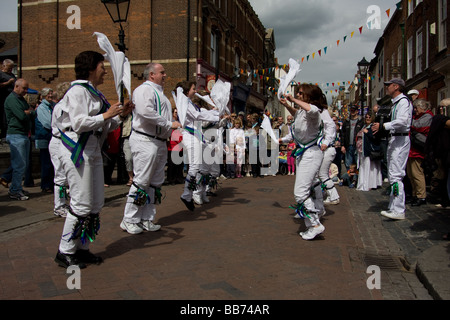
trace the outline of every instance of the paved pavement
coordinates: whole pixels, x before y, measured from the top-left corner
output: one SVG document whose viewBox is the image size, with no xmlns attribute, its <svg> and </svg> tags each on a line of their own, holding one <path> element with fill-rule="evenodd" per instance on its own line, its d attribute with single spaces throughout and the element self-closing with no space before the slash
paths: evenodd
<svg viewBox="0 0 450 320">
<path fill-rule="evenodd" d="M 388 203 L 381 189 L 365 192 L 338 186 L 341 197 L 340 205 L 328 206 L 323 222 L 326 228 L 325 233 L 315 241 L 305 241 L 297 234 L 305 228 L 303 222 L 293 218 L 293 211 L 289 207 L 293 202 L 292 192 L 294 180 L 292 176 L 263 177 L 221 180 L 217 197 L 211 197 L 211 203 L 196 208 L 195 213 L 189 213 L 179 199 L 182 185 L 164 187 L 165 198 L 162 205 L 158 207 L 157 222 L 162 225 L 161 231 L 131 236 L 119 228 L 128 187 L 122 185 L 105 188 L 106 205 L 102 213 L 101 229 L 96 241 L 91 246 L 91 250 L 106 260 L 101 266 L 90 266 L 81 272 L 81 290 L 72 290 L 67 287 L 68 274 L 53 262 L 64 220 L 53 216 L 52 195 L 41 193 L 39 187 L 29 188 L 31 199 L 27 201 L 10 201 L 6 189 L 0 186 L 0 300 L 32 299 L 71 300 L 105 299 L 110 300 L 334 300 L 424 300 L 450 299 L 450 244 L 441 237 L 450 230 L 450 211 L 430 205 L 408 209 L 406 221 L 391 221 L 378 214 Z M 380 279 L 381 289 L 368 289 L 368 281 L 372 274 L 367 271 L 372 264 L 381 268 L 380 278 L 370 278 L 373 284 Z"/>
</svg>

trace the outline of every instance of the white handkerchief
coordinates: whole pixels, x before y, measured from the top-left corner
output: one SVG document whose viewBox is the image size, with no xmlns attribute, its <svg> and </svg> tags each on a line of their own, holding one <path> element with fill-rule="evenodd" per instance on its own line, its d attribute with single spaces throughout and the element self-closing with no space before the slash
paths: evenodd
<svg viewBox="0 0 450 320">
<path fill-rule="evenodd" d="M 272 142 L 274 142 L 279 145 L 279 141 L 274 132 L 270 122 L 270 120 L 264 113 L 263 123 L 262 121 L 261 128 L 262 128 L 269 134 L 272 139 Z"/>
<path fill-rule="evenodd" d="M 223 81 L 219 79 L 214 85 L 211 91 L 211 95 L 210 96 L 219 110 L 219 115 L 224 115 L 222 114 L 227 113 L 229 114 L 230 112 L 227 106 L 229 101 L 230 96 L 231 84 L 228 82 L 223 82 Z"/>
<path fill-rule="evenodd" d="M 280 83 L 280 85 L 278 91 L 278 99 L 281 99 L 290 83 L 291 83 L 301 70 L 300 68 L 300 64 L 293 59 L 291 57 L 289 60 L 289 70 L 288 74 L 282 77 Z"/>
<path fill-rule="evenodd" d="M 197 98 L 198 97 L 213 107 L 216 108 L 216 106 L 212 100 L 211 99 L 209 95 L 207 95 L 203 96 L 197 93 L 196 94 Z"/>
<path fill-rule="evenodd" d="M 112 45 L 106 35 L 98 32 L 94 32 L 93 36 L 96 36 L 100 48 L 105 52 L 104 56 L 106 60 L 110 62 L 112 71 L 114 76 L 115 82 L 116 91 L 119 99 L 121 95 L 120 89 L 120 85 L 123 81 L 124 86 L 127 90 L 131 96 L 131 70 L 129 62 L 124 53 L 119 51 L 115 51 Z"/>
<path fill-rule="evenodd" d="M 184 127 L 186 116 L 187 109 L 189 105 L 189 99 L 184 95 L 183 91 L 184 90 L 180 87 L 177 88 L 177 93 L 173 92 L 172 93 L 176 105 L 178 116 L 178 117 L 182 126 Z"/>
</svg>

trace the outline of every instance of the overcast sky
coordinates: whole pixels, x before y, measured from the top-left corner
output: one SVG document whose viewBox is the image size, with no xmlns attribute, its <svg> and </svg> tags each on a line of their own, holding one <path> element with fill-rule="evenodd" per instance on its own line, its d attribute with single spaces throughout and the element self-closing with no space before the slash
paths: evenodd
<svg viewBox="0 0 450 320">
<path fill-rule="evenodd" d="M 369 61 L 374 58 L 374 50 L 377 42 L 389 20 L 386 10 L 390 9 L 390 18 L 396 8 L 396 3 L 401 0 L 249 0 L 265 28 L 273 28 L 275 33 L 276 49 L 276 55 L 280 64 L 287 64 L 290 58 L 300 61 L 305 56 L 301 71 L 295 80 L 299 82 L 308 82 L 324 84 L 322 88 L 326 90 L 326 83 L 330 83 L 329 91 L 334 81 L 337 90 L 337 82 L 352 81 L 357 70 L 357 63 L 364 57 Z M 381 22 L 380 29 L 369 29 L 367 22 L 374 12 L 366 13 L 370 5 L 375 5 L 379 7 Z M 309 62 L 305 61 L 308 54 L 310 55 Z M 358 29 L 363 25 L 362 34 Z M 343 36 L 348 36 L 344 44 Z M 327 46 L 327 54 L 323 53 Z M 321 56 L 317 53 L 322 49 Z M 337 47 L 337 40 L 341 41 Z M 314 60 L 311 56 L 315 52 Z"/>
<path fill-rule="evenodd" d="M 299 82 L 309 82 L 322 84 L 323 90 L 331 90 L 331 83 L 335 83 L 336 88 L 338 82 L 352 81 L 357 70 L 357 62 L 364 57 L 369 61 L 374 57 L 373 51 L 377 42 L 389 20 L 385 10 L 390 9 L 390 18 L 395 10 L 398 0 L 249 0 L 258 16 L 265 27 L 274 29 L 277 50 L 276 55 L 280 64 L 287 64 L 290 58 L 300 61 L 305 57 L 302 67 L 302 71 L 295 80 Z M 0 21 L 0 31 L 17 31 L 17 0 L 1 0 Z M 367 22 L 374 12 L 366 13 L 370 5 L 375 5 L 379 7 L 381 18 L 380 29 L 369 29 Z M 358 29 L 363 25 L 362 34 Z M 348 37 L 344 44 L 344 36 Z M 317 53 L 322 49 L 321 56 Z M 308 62 L 305 58 L 310 55 Z M 341 41 L 337 47 L 337 40 Z M 323 52 L 327 46 L 327 53 Z M 332 96 L 330 91 L 328 97 Z M 330 86 L 326 87 L 327 82 Z M 314 60 L 312 56 L 314 52 Z"/>
</svg>

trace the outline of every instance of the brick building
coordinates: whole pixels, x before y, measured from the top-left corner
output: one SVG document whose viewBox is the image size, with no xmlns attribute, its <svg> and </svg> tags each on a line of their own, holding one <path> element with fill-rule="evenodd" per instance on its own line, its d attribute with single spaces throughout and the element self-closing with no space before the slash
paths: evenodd
<svg viewBox="0 0 450 320">
<path fill-rule="evenodd" d="M 165 88 L 168 94 L 180 80 L 196 80 L 198 89 L 208 89 L 217 78 L 232 82 L 233 108 L 237 111 L 252 108 L 263 110 L 267 99 L 264 94 L 265 83 L 258 77 L 244 78 L 237 70 L 251 70 L 265 67 L 272 53 L 268 53 L 265 44 L 266 30 L 247 0 L 153 0 L 132 0 L 130 6 L 128 20 L 123 26 L 125 33 L 126 55 L 130 61 L 132 74 L 132 89 L 136 88 L 143 80 L 143 71 L 146 64 L 153 62 L 163 63 L 169 76 Z M 19 74 L 30 81 L 30 85 L 35 88 L 54 87 L 59 83 L 74 80 L 74 58 L 80 52 L 86 50 L 100 51 L 96 39 L 92 34 L 96 31 L 106 34 L 113 45 L 118 41 L 119 26 L 113 23 L 104 6 L 100 0 L 21 0 L 19 4 L 19 31 L 22 35 L 19 52 L 21 53 L 19 69 Z M 101 88 L 109 99 L 115 99 L 112 71 Z"/>
<path fill-rule="evenodd" d="M 449 11 L 448 0 L 402 0 L 401 5 L 394 13 L 384 31 L 375 49 L 375 57 L 372 61 L 370 71 L 373 78 L 371 82 L 372 94 L 372 106 L 376 103 L 378 98 L 380 104 L 387 104 L 390 98 L 385 95 L 385 89 L 382 82 L 394 77 L 401 77 L 406 81 L 407 89 L 416 89 L 420 91 L 420 97 L 429 100 L 435 109 L 442 99 L 450 97 L 450 25 L 447 20 Z"/>
</svg>

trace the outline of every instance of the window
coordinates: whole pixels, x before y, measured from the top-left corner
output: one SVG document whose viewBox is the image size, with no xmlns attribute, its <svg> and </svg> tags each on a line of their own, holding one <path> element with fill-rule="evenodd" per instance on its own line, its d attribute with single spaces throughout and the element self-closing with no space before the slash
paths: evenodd
<svg viewBox="0 0 450 320">
<path fill-rule="evenodd" d="M 240 55 L 238 50 L 236 48 L 235 53 L 235 64 L 234 62 L 235 68 L 235 74 L 237 77 L 240 73 Z"/>
<path fill-rule="evenodd" d="M 439 31 L 438 29 L 439 37 L 439 52 L 447 47 L 447 42 L 446 44 L 447 38 L 447 1 L 449 0 L 438 0 L 439 2 L 439 11 L 438 15 L 439 23 Z"/>
<path fill-rule="evenodd" d="M 215 67 L 213 68 L 218 68 L 218 37 L 216 33 L 212 31 L 211 36 L 211 66 Z"/>
<path fill-rule="evenodd" d="M 422 72 L 422 61 L 423 55 L 422 57 L 423 51 L 423 34 L 422 29 L 419 29 L 416 34 L 416 74 Z"/>
<path fill-rule="evenodd" d="M 414 0 L 408 0 L 408 17 L 413 13 L 414 9 Z"/>
<path fill-rule="evenodd" d="M 407 79 L 409 79 L 413 77 L 413 64 L 414 60 L 413 55 L 413 39 L 412 37 L 408 39 L 407 44 Z"/>
</svg>

